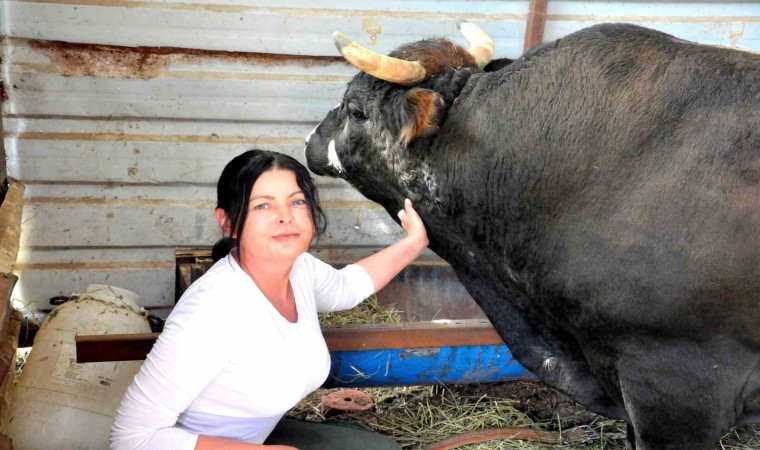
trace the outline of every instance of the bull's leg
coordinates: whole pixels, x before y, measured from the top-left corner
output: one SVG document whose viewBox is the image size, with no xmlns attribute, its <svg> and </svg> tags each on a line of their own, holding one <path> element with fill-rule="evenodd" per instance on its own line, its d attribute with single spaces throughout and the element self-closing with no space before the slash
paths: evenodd
<svg viewBox="0 0 760 450">
<path fill-rule="evenodd" d="M 626 438 L 626 450 L 637 450 L 635 436 L 635 432 L 633 426 L 629 423 L 627 423 L 626 426 L 627 433 Z"/>
<path fill-rule="evenodd" d="M 637 450 L 713 450 L 722 433 L 732 425 L 735 419 L 737 393 L 740 377 L 739 364 L 735 357 L 721 352 L 731 351 L 732 347 L 680 339 L 670 339 L 632 338 L 620 344 L 618 368 L 621 391 L 630 422 L 628 441 L 628 447 Z"/>
<path fill-rule="evenodd" d="M 606 393 L 591 372 L 587 362 L 574 338 L 546 321 L 538 323 L 510 299 L 508 295 L 496 291 L 492 286 L 475 279 L 460 278 L 468 291 L 481 307 L 519 362 L 538 376 L 543 382 L 572 396 L 575 400 L 598 413 L 608 417 L 625 418 L 625 412 L 621 403 L 615 400 Z"/>
</svg>

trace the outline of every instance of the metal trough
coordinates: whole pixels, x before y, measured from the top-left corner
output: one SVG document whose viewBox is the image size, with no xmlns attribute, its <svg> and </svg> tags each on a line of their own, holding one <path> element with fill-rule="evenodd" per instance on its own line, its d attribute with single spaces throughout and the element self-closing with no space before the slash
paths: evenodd
<svg viewBox="0 0 760 450">
<path fill-rule="evenodd" d="M 514 359 L 489 322 L 482 320 L 464 320 L 460 321 L 360 325 L 324 328 L 323 332 L 331 354 L 332 368 L 324 387 L 353 387 L 419 385 L 442 383 L 475 383 L 532 378 L 533 376 Z M 77 363 L 144 359 L 158 336 L 157 332 L 147 334 L 76 336 Z"/>
<path fill-rule="evenodd" d="M 376 295 L 380 305 L 391 305 L 400 311 L 405 322 L 324 327 L 323 332 L 332 360 L 331 372 L 324 387 L 355 387 L 470 383 L 535 378 L 517 362 L 477 305 L 466 292 L 449 265 L 437 258 L 423 257 L 405 269 L 387 286 Z M 93 362 L 143 359 L 150 350 L 158 334 L 137 335 L 77 336 L 77 362 Z M 184 250 L 177 254 L 177 297 L 212 266 L 207 250 Z M 337 267 L 362 258 L 366 250 L 325 249 L 311 251 L 315 256 Z"/>
</svg>

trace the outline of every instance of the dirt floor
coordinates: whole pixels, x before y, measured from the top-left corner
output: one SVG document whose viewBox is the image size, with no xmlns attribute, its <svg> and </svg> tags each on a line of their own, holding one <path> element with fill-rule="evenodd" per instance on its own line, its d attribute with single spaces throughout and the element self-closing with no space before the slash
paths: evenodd
<svg viewBox="0 0 760 450">
<path fill-rule="evenodd" d="M 288 416 L 302 420 L 317 421 L 321 420 L 360 422 L 381 433 L 391 436 L 405 449 L 421 449 L 460 433 L 499 427 L 512 427 L 544 432 L 560 437 L 558 442 L 544 443 L 533 440 L 499 439 L 457 447 L 466 450 L 504 449 L 543 450 L 553 449 L 582 450 L 625 450 L 625 424 L 620 421 L 610 420 L 585 410 L 565 395 L 540 383 L 519 381 L 485 384 L 362 389 L 376 401 L 374 411 L 362 413 L 346 413 L 325 418 L 320 412 L 320 400 L 329 390 L 319 390 L 300 403 Z M 725 435 L 716 450 L 760 450 L 760 424 L 735 429 Z"/>
</svg>

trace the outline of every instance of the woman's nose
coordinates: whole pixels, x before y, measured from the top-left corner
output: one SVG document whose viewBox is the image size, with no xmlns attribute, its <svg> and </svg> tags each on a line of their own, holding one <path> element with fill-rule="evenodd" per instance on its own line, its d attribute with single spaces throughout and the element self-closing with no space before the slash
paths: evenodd
<svg viewBox="0 0 760 450">
<path fill-rule="evenodd" d="M 278 220 L 279 223 L 291 223 L 293 220 L 293 215 L 290 210 L 289 208 L 282 208 L 279 215 Z"/>
</svg>

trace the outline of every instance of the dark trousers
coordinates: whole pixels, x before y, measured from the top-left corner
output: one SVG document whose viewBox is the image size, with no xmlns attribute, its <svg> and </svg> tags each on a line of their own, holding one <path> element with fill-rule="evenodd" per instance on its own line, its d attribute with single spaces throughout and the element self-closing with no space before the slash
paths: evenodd
<svg viewBox="0 0 760 450">
<path fill-rule="evenodd" d="M 318 423 L 304 422 L 288 419 L 282 419 L 264 443 L 270 445 L 289 445 L 304 450 L 400 450 L 400 446 L 390 438 L 369 430 L 358 428 L 352 424 L 330 423 Z"/>
</svg>

